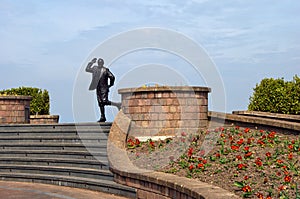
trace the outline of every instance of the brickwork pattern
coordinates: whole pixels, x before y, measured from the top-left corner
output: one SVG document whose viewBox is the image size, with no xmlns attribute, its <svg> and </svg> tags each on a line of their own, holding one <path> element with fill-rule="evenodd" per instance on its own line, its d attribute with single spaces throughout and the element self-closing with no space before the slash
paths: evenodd
<svg viewBox="0 0 300 199">
<path fill-rule="evenodd" d="M 133 124 L 131 133 L 135 135 L 154 135 L 152 134 L 161 135 L 176 135 L 176 129 L 186 130 L 203 128 L 207 127 L 208 119 L 207 113 L 208 111 L 208 93 L 211 89 L 204 87 L 158 87 L 154 88 L 150 87 L 151 88 L 135 89 L 137 90 L 127 89 L 122 89 L 118 91 L 122 96 L 122 110 L 132 120 Z"/>
<path fill-rule="evenodd" d="M 10 124 L 25 123 L 29 123 L 29 111 L 31 97 L 25 96 L 0 96 L 0 124 Z M 27 112 L 28 114 L 26 114 L 26 110 Z"/>
<path fill-rule="evenodd" d="M 30 118 L 30 124 L 54 124 L 59 122 L 59 115 L 31 115 Z"/>
</svg>

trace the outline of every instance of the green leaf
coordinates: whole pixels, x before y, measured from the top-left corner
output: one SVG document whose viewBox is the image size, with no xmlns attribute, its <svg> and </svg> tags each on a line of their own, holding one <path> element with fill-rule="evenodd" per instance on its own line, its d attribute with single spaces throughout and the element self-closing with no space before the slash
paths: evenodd
<svg viewBox="0 0 300 199">
<path fill-rule="evenodd" d="M 244 183 L 243 182 L 235 181 L 234 184 L 236 186 L 239 188 L 243 188 L 244 187 Z"/>
</svg>

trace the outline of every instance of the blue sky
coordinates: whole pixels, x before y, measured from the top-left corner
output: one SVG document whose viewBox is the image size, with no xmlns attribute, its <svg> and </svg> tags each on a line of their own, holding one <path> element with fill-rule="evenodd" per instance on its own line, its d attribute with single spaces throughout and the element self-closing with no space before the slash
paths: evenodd
<svg viewBox="0 0 300 199">
<path fill-rule="evenodd" d="M 192 39 L 204 48 L 214 62 L 223 80 L 227 99 L 226 104 L 227 113 L 233 110 L 246 110 L 249 102 L 249 98 L 256 83 L 265 77 L 282 78 L 290 81 L 294 75 L 299 74 L 300 50 L 300 2 L 295 0 L 278 1 L 270 0 L 226 0 L 222 1 L 208 0 L 131 1 L 77 0 L 54 0 L 50 1 L 42 0 L 0 0 L 0 71 L 1 77 L 0 90 L 25 85 L 49 90 L 51 99 L 51 114 L 59 114 L 62 122 L 73 122 L 72 103 L 72 96 L 74 84 L 81 67 L 85 64 L 90 53 L 102 42 L 116 34 L 133 29 L 147 27 L 159 27 L 177 31 Z M 164 59 L 152 52 L 146 52 L 142 54 L 130 55 L 119 60 L 115 64 L 124 65 L 126 70 L 131 70 L 129 63 L 133 66 L 141 64 L 147 64 L 151 59 L 158 63 L 162 62 L 170 67 L 180 67 L 181 61 L 176 59 Z M 191 74 L 191 84 L 198 84 Z M 120 79 L 120 74 L 114 70 L 117 80 Z M 201 87 L 203 82 L 199 81 Z"/>
</svg>

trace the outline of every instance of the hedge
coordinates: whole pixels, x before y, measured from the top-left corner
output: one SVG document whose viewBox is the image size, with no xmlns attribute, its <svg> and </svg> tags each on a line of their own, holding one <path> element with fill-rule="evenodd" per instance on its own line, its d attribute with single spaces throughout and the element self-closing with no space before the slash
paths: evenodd
<svg viewBox="0 0 300 199">
<path fill-rule="evenodd" d="M 253 90 L 254 90 L 253 94 L 250 98 L 250 102 L 248 106 L 248 110 L 253 111 L 259 111 L 276 113 L 291 114 L 300 114 L 300 79 L 296 74 L 291 81 L 286 81 L 282 78 L 276 79 L 270 78 L 266 78 L 261 81 Z"/>
<path fill-rule="evenodd" d="M 19 95 L 32 96 L 32 99 L 30 105 L 30 114 L 33 115 L 39 114 L 40 115 L 49 115 L 50 104 L 49 99 L 49 94 L 47 90 L 42 90 L 38 88 L 26 87 L 20 87 L 18 88 L 13 88 L 0 91 L 0 94 L 13 95 Z"/>
</svg>

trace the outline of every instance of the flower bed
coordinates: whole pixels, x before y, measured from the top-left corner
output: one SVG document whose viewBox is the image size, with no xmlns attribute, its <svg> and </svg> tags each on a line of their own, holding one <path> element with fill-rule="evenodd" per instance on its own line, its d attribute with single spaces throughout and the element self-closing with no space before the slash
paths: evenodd
<svg viewBox="0 0 300 199">
<path fill-rule="evenodd" d="M 236 127 L 228 128 L 221 128 L 210 131 L 201 131 L 196 135 L 190 136 L 182 133 L 181 137 L 177 137 L 163 141 L 153 141 L 141 142 L 133 138 L 129 138 L 127 143 L 129 156 L 134 163 L 140 167 L 152 167 L 152 169 L 177 175 L 192 178 L 224 188 L 242 197 L 255 198 L 300 198 L 300 179 L 299 175 L 300 169 L 299 157 L 300 153 L 300 138 L 295 135 L 286 135 L 273 132 Z M 158 157 L 159 151 L 170 151 L 167 157 L 169 164 L 159 168 L 154 164 L 159 160 L 152 159 L 147 161 L 149 154 L 158 153 L 153 157 Z M 202 144 L 208 134 L 218 138 L 215 147 L 209 152 L 203 150 Z M 172 148 L 182 142 L 182 153 L 180 157 L 176 159 L 172 155 Z M 186 147 L 187 142 L 191 144 Z"/>
</svg>

